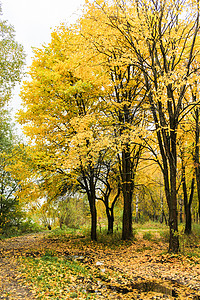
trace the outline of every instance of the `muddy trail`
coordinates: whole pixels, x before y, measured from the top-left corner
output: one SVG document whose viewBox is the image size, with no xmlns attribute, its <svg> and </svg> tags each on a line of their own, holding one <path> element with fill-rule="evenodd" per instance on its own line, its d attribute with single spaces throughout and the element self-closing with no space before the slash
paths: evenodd
<svg viewBox="0 0 200 300">
<path fill-rule="evenodd" d="M 60 257 L 66 261 L 75 261 L 79 264 L 87 267 L 91 274 L 93 274 L 93 279 L 89 279 L 83 276 L 74 277 L 74 282 L 70 283 L 74 296 L 80 287 L 85 290 L 85 293 L 92 295 L 90 299 L 162 299 L 191 299 L 196 300 L 200 299 L 200 266 L 198 258 L 190 258 L 179 255 L 162 254 L 167 245 L 160 242 L 145 241 L 141 239 L 128 244 L 123 244 L 118 247 L 108 247 L 104 245 L 90 242 L 82 236 L 69 236 L 62 239 L 52 236 L 48 237 L 48 233 L 38 233 L 2 240 L 0 240 L 0 299 L 16 300 L 21 299 L 50 299 L 44 297 L 38 298 L 36 290 L 26 279 L 25 274 L 20 272 L 20 257 L 30 257 L 34 259 L 45 255 L 46 251 L 51 251 L 55 257 Z M 70 297 L 58 298 L 52 296 L 51 299 L 70 299 Z M 88 299 L 77 296 L 71 298 L 81 299 Z"/>
</svg>

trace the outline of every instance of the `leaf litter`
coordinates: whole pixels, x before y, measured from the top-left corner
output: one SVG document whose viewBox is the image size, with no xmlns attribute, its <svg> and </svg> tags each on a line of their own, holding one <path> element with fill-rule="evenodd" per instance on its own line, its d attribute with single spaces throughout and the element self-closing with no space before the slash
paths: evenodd
<svg viewBox="0 0 200 300">
<path fill-rule="evenodd" d="M 4 240 L 0 240 L 0 299 L 66 299 L 161 299 L 200 299 L 200 269 L 199 258 L 167 254 L 166 249 L 167 245 L 161 241 L 156 241 L 139 240 L 121 244 L 114 247 L 101 243 L 92 242 L 80 236 L 74 237 L 70 235 L 61 240 L 58 238 L 49 237 L 47 233 L 36 233 Z"/>
</svg>

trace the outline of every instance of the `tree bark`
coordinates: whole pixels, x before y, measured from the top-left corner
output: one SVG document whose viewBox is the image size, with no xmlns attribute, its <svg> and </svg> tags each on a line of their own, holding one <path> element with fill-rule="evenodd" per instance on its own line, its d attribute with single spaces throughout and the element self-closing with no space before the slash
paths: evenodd
<svg viewBox="0 0 200 300">
<path fill-rule="evenodd" d="M 185 226 L 185 232 L 186 234 L 190 234 L 192 231 L 192 218 L 191 207 L 193 198 L 194 190 L 194 178 L 193 176 L 192 180 L 190 192 L 190 197 L 188 202 L 187 199 L 184 199 L 184 203 L 185 215 L 186 218 L 185 223 L 186 221 Z"/>
<path fill-rule="evenodd" d="M 89 201 L 91 217 L 91 240 L 96 241 L 97 239 L 97 218 L 96 203 L 95 204 L 96 198 L 94 197 L 91 196 L 93 195 L 89 195 L 88 199 Z"/>
<path fill-rule="evenodd" d="M 190 234 L 192 230 L 192 220 L 191 209 L 189 205 L 188 204 L 185 208 L 186 221 L 185 226 L 185 232 L 186 234 Z"/>
<path fill-rule="evenodd" d="M 79 182 L 81 186 L 85 191 L 87 195 L 89 203 L 91 218 L 91 239 L 94 241 L 98 240 L 97 239 L 97 216 L 96 203 L 96 199 L 95 180 L 94 171 L 93 167 L 89 166 L 88 169 L 87 176 L 83 167 L 81 167 L 82 178 L 83 182 L 82 183 L 80 179 Z"/>
<path fill-rule="evenodd" d="M 194 185 L 195 181 L 194 176 L 196 174 L 193 174 L 192 181 L 191 180 L 190 195 L 188 200 L 188 193 L 186 181 L 186 168 L 184 160 L 184 150 L 181 150 L 182 171 L 182 184 L 184 199 L 183 203 L 184 202 L 185 220 L 185 232 L 186 234 L 190 234 L 192 230 L 192 219 L 191 208 L 194 192 Z"/>
<path fill-rule="evenodd" d="M 107 234 L 113 234 L 114 222 L 114 213 L 112 208 L 106 207 L 106 211 L 108 223 L 108 229 Z"/>
<path fill-rule="evenodd" d="M 126 146 L 122 151 L 122 190 L 124 202 L 123 218 L 122 239 L 125 240 L 130 239 L 132 236 L 132 193 L 133 189 L 131 177 L 131 165 L 130 150 L 128 145 L 126 145 Z"/>
<path fill-rule="evenodd" d="M 183 203 L 182 198 L 179 199 L 180 213 L 179 212 L 180 219 L 180 223 L 183 223 Z"/>
<path fill-rule="evenodd" d="M 170 169 L 170 198 L 168 199 L 169 205 L 169 219 L 170 235 L 169 248 L 169 252 L 176 253 L 180 252 L 179 251 L 179 247 L 178 226 L 178 220 L 177 199 L 176 180 L 177 175 L 176 158 L 176 136 L 175 132 L 171 134 L 172 142 L 171 140 L 172 146 L 172 150 L 171 148 L 172 155 L 170 155 L 169 163 Z"/>
<path fill-rule="evenodd" d="M 196 108 L 195 111 L 195 153 L 194 158 L 195 168 L 196 180 L 197 186 L 198 204 L 199 205 L 198 210 L 199 218 L 200 216 L 200 168 L 199 147 L 200 134 L 199 119 L 199 108 Z M 193 96 L 195 99 L 196 100 L 196 96 Z"/>
</svg>

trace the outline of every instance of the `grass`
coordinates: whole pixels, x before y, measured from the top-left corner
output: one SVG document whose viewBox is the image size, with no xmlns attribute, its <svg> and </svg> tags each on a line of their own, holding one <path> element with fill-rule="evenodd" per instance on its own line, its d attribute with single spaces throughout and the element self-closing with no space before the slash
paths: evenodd
<svg viewBox="0 0 200 300">
<path fill-rule="evenodd" d="M 151 221 L 147 221 L 149 222 L 146 222 L 142 224 L 138 223 L 134 223 L 134 227 L 137 229 L 146 230 L 166 230 L 168 227 L 164 224 L 166 223 L 155 222 Z"/>
<path fill-rule="evenodd" d="M 23 272 L 25 276 L 27 281 L 35 288 L 34 290 L 37 296 L 37 299 L 65 299 L 78 298 L 89 299 L 86 293 L 86 292 L 81 284 L 81 280 L 85 279 L 90 280 L 91 276 L 92 276 L 89 270 L 78 262 L 66 260 L 65 258 L 58 258 L 52 253 L 49 252 L 44 255 L 40 257 L 36 258 L 29 257 L 27 258 L 21 258 L 21 263 L 23 267 L 21 271 Z M 95 299 L 93 296 L 91 299 Z"/>
<path fill-rule="evenodd" d="M 151 241 L 153 239 L 153 235 L 149 230 L 148 232 L 144 232 L 143 237 L 143 239 Z"/>
<path fill-rule="evenodd" d="M 107 279 L 114 278 L 115 274 L 113 272 L 111 278 L 109 273 L 102 273 L 95 264 L 90 263 L 90 254 L 87 258 L 87 251 L 91 250 L 100 254 L 103 251 L 108 251 L 108 253 L 113 249 L 118 249 L 123 252 L 125 249 L 127 252 L 131 244 L 135 245 L 134 251 L 140 253 L 147 251 L 151 252 L 156 243 L 162 244 L 165 238 L 167 243 L 168 236 L 168 228 L 162 224 L 150 222 L 146 224 L 142 224 L 141 228 L 136 224 L 134 231 L 134 239 L 136 239 L 139 231 L 144 238 L 133 244 L 133 240 L 125 241 L 121 241 L 121 231 L 114 231 L 114 235 L 107 235 L 107 230 L 101 227 L 101 233 L 98 229 L 98 242 L 91 242 L 89 228 L 84 228 L 83 230 L 71 228 L 55 229 L 49 232 L 49 239 L 55 239 L 54 243 L 59 246 L 59 241 L 68 241 L 69 246 L 79 251 L 78 255 L 85 256 L 84 264 L 78 261 L 71 259 L 60 252 L 55 252 L 60 249 L 56 247 L 56 250 L 48 250 L 39 257 L 25 257 L 20 259 L 23 266 L 24 275 L 33 288 L 38 299 L 44 300 L 53 299 L 95 299 L 95 295 L 94 291 L 98 285 L 98 281 L 106 281 Z M 200 255 L 200 249 L 196 248 L 199 242 L 200 225 L 194 225 L 193 235 L 187 236 L 181 232 L 180 237 L 181 249 L 184 250 L 180 257 L 186 259 L 188 258 L 191 264 L 196 264 Z M 156 234 L 154 232 L 158 232 L 160 236 Z M 58 238 L 58 245 L 56 240 Z"/>
</svg>

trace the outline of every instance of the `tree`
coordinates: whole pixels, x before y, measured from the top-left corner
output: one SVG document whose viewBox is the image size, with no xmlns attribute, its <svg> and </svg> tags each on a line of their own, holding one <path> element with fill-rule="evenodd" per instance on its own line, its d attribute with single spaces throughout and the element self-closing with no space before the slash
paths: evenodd
<svg viewBox="0 0 200 300">
<path fill-rule="evenodd" d="M 11 123 L 8 113 L 6 110 L 1 109 L 0 117 L 0 229 L 3 234 L 7 234 L 12 228 L 18 228 L 22 219 L 23 215 L 19 201 L 16 193 L 20 188 L 19 176 L 13 176 L 11 170 L 15 163 L 17 148 L 16 143 L 16 139 L 13 133 L 13 129 Z"/>
<path fill-rule="evenodd" d="M 143 147 L 140 137 L 146 122 L 145 115 L 145 111 L 141 109 L 146 99 L 146 94 L 143 88 L 142 77 L 142 72 L 137 68 L 130 64 L 130 52 L 123 38 L 118 31 L 107 23 L 106 15 L 92 3 L 86 6 L 86 12 L 80 20 L 80 31 L 89 47 L 93 49 L 93 56 L 87 58 L 90 63 L 90 67 L 89 74 L 95 73 L 97 80 L 100 78 L 99 86 L 101 83 L 103 92 L 101 96 L 102 102 L 105 104 L 101 108 L 101 113 L 105 115 L 109 121 L 107 125 L 107 134 L 111 137 L 110 141 L 110 146 L 114 149 L 117 155 L 119 172 L 121 179 L 121 186 L 124 204 L 123 213 L 123 220 L 122 239 L 128 239 L 132 237 L 132 202 L 135 185 L 135 179 L 137 168 Z M 95 62 L 98 57 L 98 66 Z M 95 61 L 91 59 L 95 56 Z M 112 139 L 114 144 L 111 145 Z M 98 67 L 100 64 L 101 68 Z"/>
<path fill-rule="evenodd" d="M 12 90 L 16 83 L 21 80 L 23 64 L 24 66 L 25 56 L 22 45 L 21 45 L 15 41 L 15 32 L 13 26 L 9 25 L 8 22 L 1 19 L 0 22 L 0 106 L 4 105 L 6 101 L 10 99 Z M 0 7 L 0 14 L 2 14 L 1 5 Z"/>
<path fill-rule="evenodd" d="M 13 27 L 5 21 L 1 19 L 0 22 L 0 109 L 1 107 L 0 114 L 0 227 L 4 233 L 13 226 L 18 226 L 21 218 L 22 218 L 22 214 L 18 199 L 15 193 L 20 187 L 18 177 L 13 175 L 10 169 L 13 167 L 16 154 L 17 148 L 12 126 L 8 111 L 4 108 L 7 101 L 10 100 L 12 90 L 17 82 L 21 81 L 22 69 L 24 64 L 25 56 L 22 45 L 18 44 L 15 40 L 15 33 Z M 2 13 L 0 5 L 0 14 Z"/>
<path fill-rule="evenodd" d="M 130 58 L 132 65 L 139 68 L 142 72 L 144 80 L 144 84 L 148 98 L 149 110 L 151 112 L 161 158 L 159 162 L 164 178 L 165 192 L 169 210 L 169 225 L 170 231 L 169 252 L 178 252 L 179 248 L 177 210 L 177 130 L 183 118 L 196 104 L 191 100 L 189 104 L 184 98 L 186 92 L 198 77 L 197 70 L 193 65 L 195 58 L 198 54 L 199 10 L 198 2 L 195 2 L 190 5 L 186 2 L 182 1 L 142 1 L 114 1 L 113 7 L 107 7 L 105 2 L 97 7 L 104 12 L 110 26 L 118 30 L 133 54 Z M 182 18 L 186 11 L 188 14 Z"/>
<path fill-rule="evenodd" d="M 53 173 L 61 174 L 64 177 L 72 173 L 74 181 L 78 182 L 87 194 L 91 213 L 91 238 L 96 241 L 96 208 L 95 199 L 96 175 L 100 150 L 106 144 L 106 139 L 102 139 L 98 131 L 99 126 L 98 117 L 99 115 L 97 97 L 94 91 L 98 91 L 98 87 L 79 78 L 75 67 L 77 62 L 74 58 L 75 49 L 80 46 L 76 41 L 79 36 L 68 29 L 57 31 L 53 33 L 51 43 L 46 47 L 40 50 L 35 50 L 35 56 L 30 73 L 33 81 L 25 83 L 22 93 L 22 99 L 27 110 L 19 113 L 21 122 L 27 124 L 25 129 L 26 133 L 34 142 L 32 149 L 35 151 L 35 159 L 37 167 L 36 173 L 43 178 L 51 177 Z"/>
</svg>

